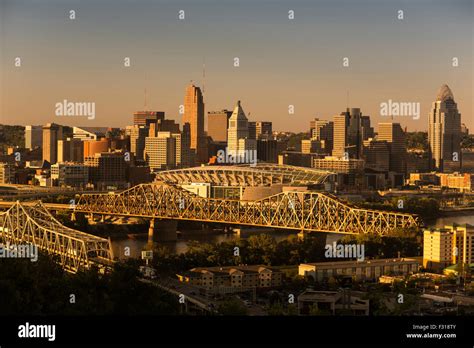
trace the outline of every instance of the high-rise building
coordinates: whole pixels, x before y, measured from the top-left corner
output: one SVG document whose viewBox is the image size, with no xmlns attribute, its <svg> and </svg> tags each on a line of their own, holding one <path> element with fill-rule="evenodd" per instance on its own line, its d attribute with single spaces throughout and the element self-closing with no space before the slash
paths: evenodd
<svg viewBox="0 0 474 348">
<path fill-rule="evenodd" d="M 304 153 L 317 153 L 321 152 L 321 143 L 319 140 L 313 139 L 302 139 L 301 142 L 301 152 Z"/>
<path fill-rule="evenodd" d="M 474 262 L 474 226 L 467 224 L 462 225 L 453 225 L 442 228 L 431 230 L 424 230 L 423 247 L 423 264 L 425 268 L 440 269 L 453 264 L 470 264 Z"/>
<path fill-rule="evenodd" d="M 73 133 L 72 135 L 74 139 L 79 139 L 83 141 L 88 140 L 97 140 L 98 138 L 105 137 L 110 128 L 106 127 L 73 127 Z"/>
<path fill-rule="evenodd" d="M 134 121 L 133 125 L 145 126 L 149 125 L 151 123 L 158 123 L 159 120 L 164 120 L 165 116 L 165 112 L 159 111 L 138 111 L 134 113 L 133 121 Z"/>
<path fill-rule="evenodd" d="M 82 162 L 84 157 L 84 146 L 82 141 L 78 139 L 68 138 L 64 140 L 58 140 L 57 149 L 58 147 L 57 163 L 67 162 Z"/>
<path fill-rule="evenodd" d="M 310 122 L 310 127 L 311 139 L 320 140 L 323 151 L 328 154 L 331 154 L 333 150 L 334 126 L 334 122 L 325 120 L 320 120 L 317 118 Z"/>
<path fill-rule="evenodd" d="M 399 123 L 379 123 L 378 127 L 379 127 L 378 131 L 377 140 L 383 141 L 387 141 L 390 147 L 390 170 L 397 173 L 406 174 L 406 160 L 407 156 L 406 135 Z"/>
<path fill-rule="evenodd" d="M 232 114 L 232 111 L 224 109 L 225 110 L 208 112 L 208 136 L 210 136 L 214 142 L 227 142 L 227 137 L 228 121 Z"/>
<path fill-rule="evenodd" d="M 255 139 L 256 141 L 257 137 L 256 122 L 251 121 L 253 122 L 248 122 L 248 138 L 251 139 Z"/>
<path fill-rule="evenodd" d="M 13 184 L 15 183 L 15 179 L 17 168 L 15 164 L 11 163 L 0 163 L 0 183 L 3 184 Z"/>
<path fill-rule="evenodd" d="M 370 138 L 374 138 L 375 134 L 374 135 L 374 130 L 371 126 L 370 116 L 361 116 L 361 120 L 362 138 L 363 140 L 367 140 Z"/>
<path fill-rule="evenodd" d="M 69 162 L 65 163 L 58 163 L 51 165 L 51 178 L 53 186 L 68 187 L 78 187 L 82 188 L 86 186 L 88 182 L 89 178 L 89 167 L 84 164 L 78 163 Z"/>
<path fill-rule="evenodd" d="M 96 140 L 91 140 L 83 141 L 84 149 L 84 159 L 87 157 L 92 157 L 99 153 L 108 152 L 110 145 L 110 140 L 106 138 L 102 138 L 104 139 Z"/>
<path fill-rule="evenodd" d="M 228 147 L 228 152 L 234 156 L 241 156 L 245 155 L 249 151 L 256 151 L 256 139 L 249 139 L 248 120 L 241 106 L 240 100 L 239 100 L 229 120 L 228 135 L 227 139 Z"/>
<path fill-rule="evenodd" d="M 389 143 L 385 140 L 376 140 L 372 138 L 364 141 L 364 153 L 365 167 L 368 168 L 379 171 L 389 171 L 390 165 L 390 147 Z"/>
<path fill-rule="evenodd" d="M 177 138 L 169 132 L 158 132 L 155 137 L 147 137 L 145 140 L 145 145 L 144 156 L 151 171 L 170 169 L 176 168 L 177 150 Z"/>
<path fill-rule="evenodd" d="M 278 163 L 277 140 L 271 139 L 259 139 L 261 140 L 257 140 L 257 159 L 260 161 L 268 163 Z"/>
<path fill-rule="evenodd" d="M 248 122 L 249 134 L 249 139 L 254 139 L 256 140 L 264 138 L 267 139 L 272 139 L 272 122 L 264 121 L 258 121 L 256 122 Z"/>
<path fill-rule="evenodd" d="M 461 115 L 458 111 L 456 103 L 451 89 L 445 84 L 440 87 L 436 100 L 433 104 L 429 116 L 429 121 L 428 140 L 429 140 L 433 169 L 440 171 L 459 171 L 461 162 Z"/>
<path fill-rule="evenodd" d="M 193 84 L 190 84 L 186 89 L 184 107 L 183 124 L 189 123 L 190 127 L 190 148 L 196 155 L 197 161 L 200 163 L 205 163 L 208 159 L 208 154 L 206 153 L 204 127 L 204 104 L 201 89 Z"/>
<path fill-rule="evenodd" d="M 126 130 L 130 137 L 130 150 L 134 155 L 136 159 L 140 160 L 144 160 L 145 139 L 148 135 L 150 129 L 146 126 L 141 126 L 136 125 L 132 126 L 126 126 Z"/>
<path fill-rule="evenodd" d="M 260 139 L 264 138 L 271 139 L 273 131 L 272 130 L 272 122 L 266 121 L 260 121 L 256 122 L 256 139 Z"/>
<path fill-rule="evenodd" d="M 36 147 L 40 147 L 42 146 L 43 136 L 43 127 L 41 126 L 36 126 L 28 125 L 26 126 L 25 127 L 25 148 L 32 150 Z"/>
<path fill-rule="evenodd" d="M 92 156 L 89 156 L 85 158 L 84 164 L 89 167 L 89 180 L 93 183 L 96 188 L 102 188 L 112 187 L 117 188 L 126 186 L 126 180 L 127 164 L 123 153 L 117 152 L 106 152 L 102 153 L 96 153 Z"/>
<path fill-rule="evenodd" d="M 45 160 L 52 164 L 57 163 L 57 144 L 58 140 L 62 140 L 62 126 L 53 123 L 49 123 L 43 127 L 43 160 Z"/>
<path fill-rule="evenodd" d="M 370 126 L 370 120 L 369 116 L 362 116 L 361 112 L 359 108 L 347 108 L 346 111 L 334 117 L 333 156 L 337 157 L 352 158 L 361 158 L 363 150 L 363 140 L 370 138 L 366 135 L 372 134 L 373 130 Z"/>
</svg>

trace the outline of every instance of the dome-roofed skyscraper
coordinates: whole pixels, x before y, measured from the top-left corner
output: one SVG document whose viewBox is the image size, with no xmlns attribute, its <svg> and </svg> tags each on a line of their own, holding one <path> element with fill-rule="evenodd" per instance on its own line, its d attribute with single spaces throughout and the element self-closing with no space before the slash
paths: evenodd
<svg viewBox="0 0 474 348">
<path fill-rule="evenodd" d="M 428 138 L 430 146 L 431 156 L 431 165 L 433 170 L 450 172 L 459 170 L 461 163 L 461 151 L 460 147 L 461 137 L 461 115 L 458 111 L 457 106 L 452 92 L 448 85 L 444 84 L 441 87 L 437 95 L 436 101 L 432 103 L 432 107 L 429 116 L 429 123 Z"/>
</svg>

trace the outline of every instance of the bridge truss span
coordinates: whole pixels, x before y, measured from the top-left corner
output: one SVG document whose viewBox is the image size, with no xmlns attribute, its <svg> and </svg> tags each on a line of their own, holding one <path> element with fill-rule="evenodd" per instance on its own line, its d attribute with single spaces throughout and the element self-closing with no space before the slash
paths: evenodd
<svg viewBox="0 0 474 348">
<path fill-rule="evenodd" d="M 59 257 L 59 262 L 65 270 L 74 273 L 83 268 L 90 268 L 92 264 L 102 264 L 109 265 L 113 262 L 108 239 L 102 238 L 69 228 L 61 224 L 45 207 L 40 201 L 33 205 L 29 204 L 22 204 L 17 201 L 7 211 L 0 213 L 0 242 L 4 244 L 8 243 L 12 245 L 29 244 L 35 245 L 40 250 Z"/>
<path fill-rule="evenodd" d="M 164 183 L 142 184 L 117 194 L 84 194 L 80 196 L 73 211 L 93 214 L 114 215 L 166 219 L 187 220 L 256 226 L 314 232 L 326 232 L 356 234 L 367 233 L 383 235 L 389 234 L 400 228 L 418 227 L 419 223 L 418 218 L 411 214 L 364 209 L 349 206 L 333 197 L 320 192 L 308 191 L 286 191 L 267 197 L 253 201 L 231 200 L 200 197 L 184 189 Z"/>
</svg>

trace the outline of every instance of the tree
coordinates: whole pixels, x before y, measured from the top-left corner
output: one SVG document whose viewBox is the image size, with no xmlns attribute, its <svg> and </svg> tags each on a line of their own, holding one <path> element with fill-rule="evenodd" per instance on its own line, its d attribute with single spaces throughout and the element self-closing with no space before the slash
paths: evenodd
<svg viewBox="0 0 474 348">
<path fill-rule="evenodd" d="M 217 310 L 220 314 L 224 315 L 235 316 L 240 316 L 247 315 L 247 309 L 241 302 L 234 298 L 231 298 L 227 299 L 219 305 Z"/>
</svg>

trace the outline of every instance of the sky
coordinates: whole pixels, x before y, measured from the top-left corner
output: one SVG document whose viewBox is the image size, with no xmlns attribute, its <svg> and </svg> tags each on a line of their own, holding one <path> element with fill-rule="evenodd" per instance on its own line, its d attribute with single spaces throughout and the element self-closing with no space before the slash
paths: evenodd
<svg viewBox="0 0 474 348">
<path fill-rule="evenodd" d="M 445 83 L 452 89 L 463 122 L 474 132 L 473 42 L 474 34 L 473 0 L 312 0 L 168 0 L 0 0 L 0 123 L 26 125 L 53 122 L 66 125 L 123 127 L 132 123 L 133 112 L 145 109 L 145 89 L 148 110 L 165 111 L 166 117 L 180 122 L 179 106 L 183 104 L 186 85 L 192 81 L 204 89 L 205 111 L 233 109 L 239 99 L 250 121 L 272 121 L 274 131 L 307 131 L 312 118 L 330 119 L 348 106 L 361 108 L 363 115 L 370 115 L 373 126 L 380 122 L 399 122 L 410 131 L 427 130 L 429 110 L 441 85 Z M 380 104 L 389 101 L 420 103 L 421 113 L 419 120 L 409 116 L 388 117 L 380 115 Z M 55 115 L 55 104 L 62 101 L 95 103 L 95 118 Z M 125 57 L 130 57 L 130 67 L 123 66 Z M 342 66 L 344 57 L 349 58 L 349 67 Z M 75 19 L 70 19 L 70 10 L 75 10 Z M 458 67 L 453 67 L 453 57 L 458 59 Z M 177 17 L 182 9 L 185 17 L 181 20 Z M 294 114 L 288 113 L 290 104 L 294 106 Z M 288 19 L 290 10 L 294 11 L 294 19 Z M 398 19 L 399 10 L 403 10 L 403 20 Z M 235 57 L 239 58 L 239 67 L 234 66 Z M 18 56 L 22 66 L 14 66 Z"/>
</svg>

